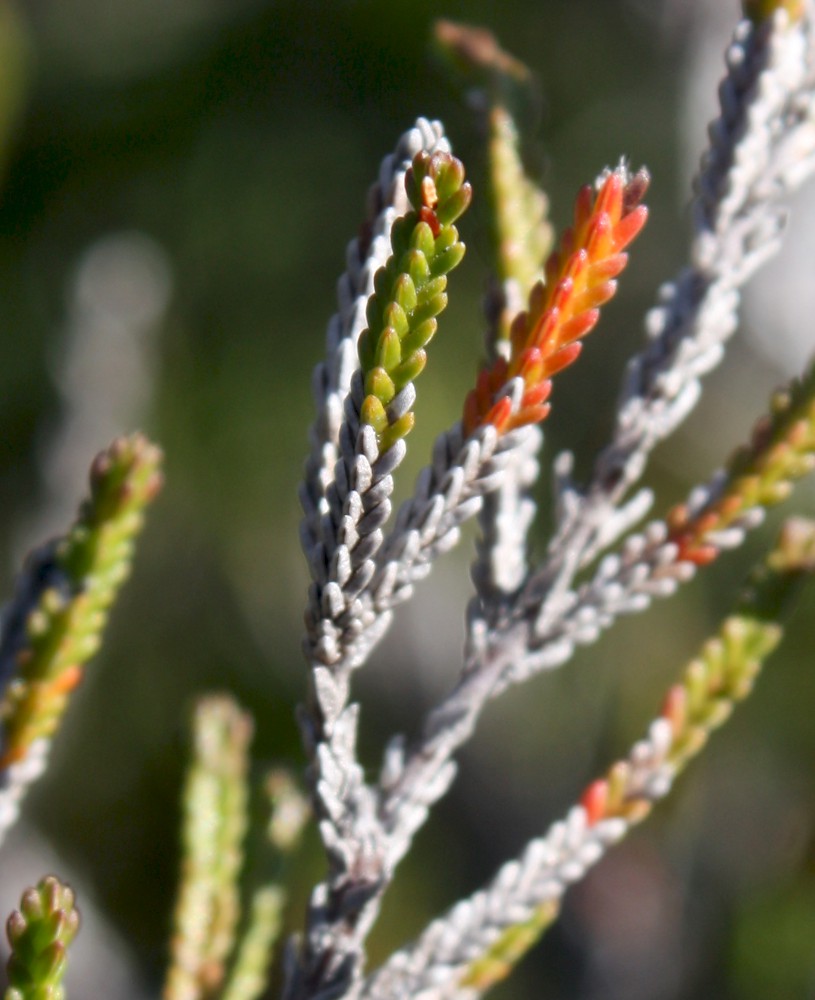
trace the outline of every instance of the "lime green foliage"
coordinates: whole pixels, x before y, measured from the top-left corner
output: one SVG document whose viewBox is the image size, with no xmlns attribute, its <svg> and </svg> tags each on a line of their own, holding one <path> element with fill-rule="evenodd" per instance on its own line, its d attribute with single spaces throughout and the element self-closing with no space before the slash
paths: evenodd
<svg viewBox="0 0 815 1000">
<path fill-rule="evenodd" d="M 281 930 L 281 918 L 287 895 L 283 887 L 286 883 L 287 861 L 299 843 L 303 827 L 310 814 L 306 801 L 290 774 L 280 769 L 275 769 L 266 780 L 266 791 L 270 807 L 269 820 L 266 831 L 270 855 L 264 859 L 268 872 L 262 880 L 263 884 L 254 891 L 248 909 L 248 916 L 238 944 L 221 1000 L 256 1000 L 266 987 L 272 950 Z"/>
<path fill-rule="evenodd" d="M 717 635 L 708 640 L 688 666 L 680 682 L 669 691 L 661 716 L 671 723 L 673 734 L 666 761 L 676 774 L 703 748 L 711 733 L 726 721 L 736 704 L 748 695 L 765 660 L 777 647 L 783 636 L 783 623 L 792 609 L 801 586 L 815 572 L 815 522 L 795 518 L 786 523 L 774 548 L 750 576 L 734 613 L 725 619 Z M 625 760 L 610 770 L 600 816 L 618 815 L 636 823 L 650 811 L 651 801 L 632 791 L 630 780 L 632 769 Z"/>
<path fill-rule="evenodd" d="M 520 960 L 539 939 L 558 915 L 560 905 L 555 901 L 549 901 L 538 908 L 531 920 L 508 928 L 492 946 L 486 954 L 472 963 L 460 983 L 461 987 L 485 991 L 508 976 Z"/>
<path fill-rule="evenodd" d="M 730 479 L 734 484 L 733 491 L 745 496 L 745 504 L 769 506 L 780 502 L 788 497 L 792 489 L 792 480 L 800 478 L 815 467 L 815 366 L 812 366 L 801 380 L 778 392 L 773 397 L 769 416 L 757 426 L 751 446 L 736 454 L 728 470 Z"/>
<path fill-rule="evenodd" d="M 395 221 L 391 231 L 392 255 L 376 275 L 374 293 L 368 301 L 367 326 L 360 337 L 359 352 L 365 395 L 360 414 L 362 423 L 372 426 L 376 433 L 380 452 L 384 452 L 411 430 L 415 419 L 411 408 L 402 413 L 389 408 L 396 396 L 416 379 L 426 364 L 425 348 L 436 332 L 438 315 L 446 308 L 447 274 L 461 262 L 465 249 L 453 224 L 468 207 L 471 197 L 471 186 L 464 181 L 464 168 L 460 161 L 449 154 L 438 152 L 432 155 L 423 152 L 416 155 L 406 178 L 406 189 L 413 211 Z"/>
<path fill-rule="evenodd" d="M 281 928 L 281 916 L 286 897 L 282 889 L 277 886 L 265 886 L 255 892 L 250 903 L 247 927 L 239 944 L 228 980 L 221 995 L 221 1000 L 257 1000 L 267 985 L 271 952 Z"/>
<path fill-rule="evenodd" d="M 782 623 L 793 606 L 803 583 L 809 579 L 815 569 L 815 522 L 796 518 L 786 522 L 776 546 L 750 576 L 735 614 L 725 620 L 718 636 L 708 641 L 697 658 L 688 667 L 681 687 L 670 694 L 667 709 L 676 730 L 670 756 L 671 761 L 678 770 L 701 749 L 710 733 L 728 718 L 735 703 L 748 695 L 766 657 L 777 647 L 783 635 Z"/>
<path fill-rule="evenodd" d="M 493 208 L 496 273 L 500 282 L 513 281 L 516 285 L 516 297 L 521 302 L 526 302 L 535 283 L 542 278 L 545 261 L 553 245 L 553 230 L 548 220 L 548 201 L 544 193 L 526 174 L 520 155 L 520 141 L 516 125 L 510 113 L 498 104 L 491 111 L 489 117 L 489 146 L 490 192 Z M 500 339 L 507 340 L 512 317 L 510 308 L 501 319 L 497 333 Z"/>
<path fill-rule="evenodd" d="M 165 1000 L 186 1000 L 214 996 L 223 983 L 226 962 L 233 946 L 240 910 L 238 881 L 243 860 L 243 841 L 248 821 L 248 748 L 252 730 L 251 720 L 229 697 L 221 696 L 204 699 L 195 708 L 193 723 L 193 755 L 185 786 L 183 810 L 181 883 L 175 913 L 170 965 L 164 992 Z"/>
<path fill-rule="evenodd" d="M 160 466 L 161 452 L 140 434 L 117 440 L 94 460 L 90 475 L 90 496 L 81 507 L 77 521 L 66 536 L 33 555 L 33 572 L 47 565 L 50 582 L 39 592 L 32 610 L 26 613 L 24 640 L 14 656 L 16 674 L 8 685 L 0 710 L 5 733 L 4 752 L 0 767 L 24 758 L 29 746 L 37 739 L 50 737 L 58 725 L 71 692 L 81 678 L 82 667 L 98 650 L 109 609 L 130 570 L 135 540 L 142 526 L 145 507 L 153 499 L 161 485 Z"/>
<path fill-rule="evenodd" d="M 249 748 L 252 732 L 252 720 L 230 697 L 221 695 L 201 699 L 194 712 L 192 755 L 183 796 L 182 859 L 181 880 L 175 912 L 171 958 L 163 995 L 166 1000 L 255 1000 L 266 985 L 271 951 L 278 934 L 285 895 L 279 884 L 282 858 L 296 845 L 309 810 L 289 777 L 277 770 L 268 778 L 266 790 L 271 809 L 265 842 L 272 847 L 273 859 L 264 866 L 275 869 L 273 877 L 264 875 L 261 885 L 253 891 L 242 926 L 239 884 L 244 866 L 244 841 L 249 822 Z"/>
<path fill-rule="evenodd" d="M 5 1000 L 64 1000 L 65 992 L 62 982 L 67 962 L 67 950 L 78 930 L 80 921 L 78 912 L 74 907 L 74 894 L 70 888 L 61 884 L 57 878 L 50 876 L 43 879 L 36 888 L 28 889 L 22 896 L 19 911 L 13 911 L 7 922 L 7 933 L 12 952 L 7 967 L 9 986 L 4 995 Z"/>
<path fill-rule="evenodd" d="M 701 750 L 711 733 L 728 719 L 736 703 L 742 700 L 751 692 L 755 679 L 765 660 L 780 642 L 783 632 L 779 624 L 765 621 L 751 613 L 733 615 L 724 621 L 717 636 L 710 638 L 687 669 L 682 684 L 670 693 L 669 710 L 676 730 L 668 759 L 678 772 Z"/>
</svg>

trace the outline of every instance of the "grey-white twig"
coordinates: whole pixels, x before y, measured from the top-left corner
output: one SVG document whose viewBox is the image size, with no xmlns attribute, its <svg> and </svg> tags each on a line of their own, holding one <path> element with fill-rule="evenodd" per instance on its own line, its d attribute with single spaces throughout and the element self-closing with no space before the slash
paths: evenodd
<svg viewBox="0 0 815 1000">
<path fill-rule="evenodd" d="M 329 875 L 311 896 L 305 941 L 291 958 L 286 1000 L 445 998 L 473 996 L 461 983 L 461 972 L 508 928 L 558 896 L 627 829 L 622 819 L 589 820 L 582 805 L 501 871 L 492 884 L 431 925 L 415 946 L 395 956 L 363 985 L 364 943 L 385 888 L 431 808 L 454 780 L 456 751 L 472 735 L 484 706 L 509 686 L 567 662 L 578 644 L 593 642 L 619 615 L 643 610 L 654 597 L 667 596 L 695 573 L 696 563 L 683 556 L 667 524 L 658 520 L 634 531 L 652 503 L 648 489 L 631 494 L 655 445 L 682 423 L 700 395 L 700 379 L 718 363 L 737 324 L 741 287 L 778 247 L 784 224 L 783 198 L 815 170 L 815 38 L 812 4 L 798 21 L 781 9 L 757 25 L 745 19 L 735 31 L 720 92 L 721 116 L 713 123 L 697 184 L 689 265 L 665 288 L 646 321 L 647 345 L 629 366 L 612 434 L 583 490 L 572 482 L 570 456 L 556 460 L 557 507 L 555 531 L 542 563 L 530 569 L 525 541 L 535 508 L 527 493 L 537 474 L 541 432 L 524 426 L 502 433 L 489 421 L 460 423 L 438 437 L 432 458 L 386 536 L 394 471 L 405 453 L 401 440 L 381 454 L 372 428 L 360 419 L 364 391 L 355 355 L 374 272 L 388 256 L 387 234 L 398 209 L 398 182 L 416 148 L 447 148 L 439 127 L 420 121 L 385 165 L 373 198 L 372 238 L 356 241 L 349 250 L 349 274 L 340 282 L 340 310 L 329 325 L 328 358 L 314 378 L 318 412 L 303 492 L 303 538 L 312 573 L 305 647 L 311 666 L 311 697 L 302 718 L 320 830 L 329 858 Z M 387 745 L 378 786 L 369 786 L 356 756 L 357 706 L 349 703 L 350 672 L 365 661 L 391 622 L 393 610 L 459 538 L 461 524 L 478 513 L 483 531 L 473 572 L 477 595 L 470 607 L 464 669 L 452 692 L 429 712 L 413 746 L 398 736 Z M 657 798 L 669 789 L 671 774 L 663 767 L 670 740 L 660 719 L 629 758 L 632 780 L 644 797 Z M 759 506 L 749 507 L 708 540 L 720 550 L 737 545 L 764 513 Z M 694 517 L 713 507 L 725 481 L 720 475 L 691 494 L 686 506 Z M 491 398 L 517 415 L 528 386 L 516 375 Z M 413 407 L 411 386 L 391 404 L 397 416 Z M 616 173 L 633 189 L 648 182 L 621 165 Z M 593 561 L 617 543 L 588 579 L 579 580 Z"/>
<path fill-rule="evenodd" d="M 399 141 L 395 153 L 385 159 L 371 194 L 370 236 L 353 242 L 348 251 L 349 270 L 339 282 L 340 309 L 328 325 L 328 359 L 317 368 L 314 385 L 318 413 L 301 498 L 304 510 L 302 540 L 312 574 L 307 613 L 306 654 L 311 666 L 309 699 L 299 718 L 311 761 L 310 784 L 329 865 L 328 878 L 312 892 L 306 937 L 298 959 L 292 958 L 286 996 L 291 998 L 343 996 L 361 969 L 362 941 L 375 912 L 374 900 L 387 877 L 373 792 L 366 784 L 356 753 L 358 706 L 348 703 L 351 671 L 363 661 L 358 640 L 367 620 L 368 594 L 390 507 L 394 470 L 404 457 L 405 443 L 400 439 L 382 454 L 372 427 L 359 420 L 364 394 L 357 358 L 357 342 L 366 325 L 366 306 L 374 286 L 374 276 L 391 255 L 390 233 L 395 220 L 406 212 L 405 174 L 417 152 L 450 151 L 439 124 L 421 119 Z M 393 420 L 410 408 L 416 391 L 410 383 L 390 404 Z"/>
<path fill-rule="evenodd" d="M 570 457 L 561 456 L 561 515 L 545 561 L 528 582 L 526 600 L 534 601 L 567 581 L 624 533 L 647 508 L 650 494 L 641 491 L 627 510 L 622 500 L 642 475 L 652 448 L 676 429 L 695 406 L 701 391 L 700 379 L 721 362 L 725 344 L 737 327 L 742 288 L 752 274 L 779 249 L 785 221 L 782 199 L 809 178 L 815 168 L 815 29 L 810 8 L 802 21 L 793 25 L 783 9 L 756 27 L 746 19 L 738 25 L 726 58 L 726 73 L 719 89 L 720 115 L 709 127 L 709 142 L 695 186 L 694 229 L 688 264 L 674 281 L 661 288 L 658 302 L 646 319 L 647 346 L 629 362 L 611 440 L 598 456 L 588 486 L 578 491 L 569 480 Z"/>
<path fill-rule="evenodd" d="M 642 494 L 620 513 L 613 505 L 623 496 L 618 477 L 613 490 L 607 477 L 604 486 L 567 506 L 574 536 L 562 535 L 540 568 L 530 574 L 527 586 L 505 617 L 491 628 L 472 628 L 466 667 L 452 692 L 428 714 L 416 744 L 407 749 L 401 737 L 393 740 L 386 755 L 380 786 L 380 810 L 390 831 L 390 855 L 394 862 L 403 856 L 436 799 L 447 790 L 455 772 L 453 754 L 472 734 L 484 706 L 508 686 L 568 662 L 576 646 L 593 642 L 621 614 L 644 610 L 655 596 L 669 596 L 696 572 L 693 563 L 678 561 L 665 524 L 658 521 L 626 539 L 620 553 L 605 558 L 592 580 L 575 589 L 570 583 L 601 537 L 606 545 L 615 537 L 600 513 L 627 527 L 645 511 Z M 764 248 L 751 246 L 757 232 L 764 232 L 760 220 L 767 212 L 777 219 L 775 207 L 766 208 L 766 199 L 784 192 L 781 180 L 791 163 L 775 166 L 777 182 L 768 186 L 755 176 L 744 191 L 742 147 L 754 145 L 753 129 L 774 150 L 782 145 L 763 102 L 772 99 L 774 108 L 795 107 L 792 128 L 806 149 L 813 129 L 812 22 L 792 29 L 781 11 L 770 24 L 756 30 L 746 21 L 739 26 L 728 66 L 736 81 L 727 78 L 721 87 L 725 118 L 742 122 L 732 126 L 734 149 L 729 159 L 718 146 L 719 126 L 712 126 L 713 148 L 704 161 L 703 177 L 712 174 L 714 161 L 722 175 L 718 183 L 719 199 L 731 207 L 719 210 L 710 202 L 700 220 L 716 218 L 720 243 L 728 248 L 735 278 L 724 265 L 717 290 L 686 301 L 678 313 L 667 307 L 657 310 L 667 333 L 640 357 L 636 369 L 652 366 L 646 384 L 651 390 L 622 403 L 638 409 L 636 464 L 640 464 L 668 426 L 655 415 L 665 410 L 665 384 L 683 383 L 686 397 L 699 392 L 699 376 L 704 370 L 688 358 L 721 354 L 721 340 L 733 331 L 737 285 L 764 259 Z M 749 511 L 731 531 L 715 540 L 720 547 L 734 547 L 762 517 L 761 509 Z M 614 442 L 597 463 L 602 470 L 615 454 L 621 467 L 634 468 L 622 461 L 622 416 Z M 718 476 L 711 483 L 692 492 L 688 505 L 695 509 L 716 497 Z M 711 304 L 723 300 L 734 306 L 724 317 Z M 795 183 L 806 175 L 796 160 Z M 694 253 L 705 240 L 704 230 L 694 243 Z M 746 59 L 751 83 L 744 81 Z M 738 55 L 740 45 L 753 55 Z M 733 188 L 742 192 L 738 199 L 731 196 Z M 762 110 L 750 111 L 757 102 Z"/>
<path fill-rule="evenodd" d="M 567 888 L 578 880 L 628 831 L 629 823 L 622 817 L 605 818 L 593 823 L 585 806 L 577 804 L 541 838 L 532 839 L 518 859 L 505 863 L 486 887 L 456 904 L 445 915 L 432 922 L 413 945 L 394 954 L 381 969 L 369 976 L 360 1000 L 463 1000 L 481 995 L 482 990 L 462 984 L 462 978 L 472 964 L 483 958 L 509 928 L 529 923 L 545 904 L 557 904 Z M 670 722 L 661 717 L 653 722 L 646 737 L 633 747 L 627 759 L 627 792 L 631 798 L 655 802 L 669 793 L 675 772 L 667 757 L 673 745 L 673 734 Z"/>
</svg>

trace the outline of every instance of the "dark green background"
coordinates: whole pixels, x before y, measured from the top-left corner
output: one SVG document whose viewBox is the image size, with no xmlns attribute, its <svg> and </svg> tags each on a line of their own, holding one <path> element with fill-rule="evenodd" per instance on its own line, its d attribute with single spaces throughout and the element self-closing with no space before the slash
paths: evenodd
<svg viewBox="0 0 815 1000">
<path fill-rule="evenodd" d="M 574 446 L 582 470 L 604 439 L 626 357 L 641 340 L 641 315 L 682 261 L 687 227 L 678 116 L 689 38 L 661 30 L 653 6 L 609 0 L 275 3 L 264 0 L 45 0 L 27 5 L 0 0 L 6 52 L 0 55 L 0 123 L 19 97 L 14 127 L 5 127 L 0 223 L 0 493 L 3 589 L 12 588 L 14 534 L 41 501 L 36 448 L 61 415 L 49 365 L 64 330 L 67 290 L 79 256 L 96 239 L 125 229 L 146 232 L 167 251 L 175 277 L 171 305 L 160 334 L 158 378 L 145 428 L 166 450 L 167 487 L 155 510 L 105 645 L 69 715 L 51 771 L 28 799 L 28 815 L 62 851 L 78 891 L 93 894 L 132 948 L 146 988 L 158 993 L 177 862 L 178 797 L 188 708 L 197 692 L 229 688 L 255 713 L 257 762 L 302 762 L 292 711 L 304 688 L 300 643 L 306 576 L 298 545 L 296 492 L 312 413 L 308 376 L 321 351 L 346 241 L 355 234 L 380 158 L 418 114 L 442 118 L 475 183 L 475 206 L 461 227 L 470 252 L 451 282 L 452 302 L 419 387 L 418 422 L 401 485 L 406 489 L 438 429 L 454 421 L 479 359 L 482 326 L 479 309 L 489 255 L 478 127 L 427 52 L 432 18 L 442 15 L 488 26 L 539 74 L 544 96 L 540 123 L 527 152 L 552 199 L 554 221 L 565 225 L 576 188 L 623 154 L 653 170 L 652 217 L 621 288 L 578 366 L 557 381 L 545 455 Z M 815 680 L 807 623 L 815 608 L 810 597 L 756 694 L 654 817 L 569 897 L 562 922 L 496 998 L 815 998 L 815 899 L 813 779 Z M 459 781 L 405 864 L 374 942 L 378 956 L 417 932 L 428 918 L 476 885 L 571 804 L 587 781 L 625 751 L 654 715 L 665 686 L 726 610 L 738 581 L 778 524 L 778 517 L 746 549 L 720 562 L 674 600 L 617 626 L 599 647 L 580 653 L 570 668 L 508 695 L 488 713 Z M 360 680 L 364 760 L 373 769 L 387 733 L 415 730 L 421 709 L 453 681 L 468 591 L 466 546 L 443 562 Z M 732 367 L 711 377 L 708 397 L 679 442 L 659 449 L 650 481 L 663 503 L 678 499 L 743 437 L 778 377 L 736 345 Z M 303 865 L 302 892 L 321 870 L 314 843 Z M 746 397 L 740 437 L 720 416 Z M 548 525 L 548 476 L 542 477 L 539 543 Z M 8 913 L 23 885 L 1 885 L 0 902 Z M 812 508 L 812 492 L 803 490 L 798 509 Z"/>
</svg>

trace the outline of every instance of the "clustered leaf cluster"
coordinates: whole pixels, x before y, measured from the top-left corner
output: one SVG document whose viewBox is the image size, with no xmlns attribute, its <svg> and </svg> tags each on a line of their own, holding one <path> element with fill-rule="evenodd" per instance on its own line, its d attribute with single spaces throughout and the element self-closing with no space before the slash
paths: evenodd
<svg viewBox="0 0 815 1000">
<path fill-rule="evenodd" d="M 775 395 L 746 445 L 706 483 L 642 525 L 655 497 L 639 484 L 652 449 L 684 420 L 738 325 L 741 288 L 782 242 L 785 198 L 815 171 L 815 11 L 809 0 L 744 0 L 720 91 L 720 109 L 695 186 L 694 229 L 688 265 L 664 288 L 646 322 L 646 344 L 629 364 L 614 423 L 584 482 L 576 482 L 570 455 L 555 458 L 555 526 L 543 552 L 534 559 L 527 541 L 553 377 L 576 361 L 628 262 L 628 249 L 646 224 L 649 174 L 622 161 L 579 189 L 570 228 L 554 240 L 545 196 L 523 165 L 523 112 L 532 76 L 485 31 L 441 21 L 435 46 L 473 96 L 485 130 L 494 258 L 484 317 L 485 355 L 458 422 L 440 434 L 416 487 L 391 518 L 394 481 L 417 416 L 415 386 L 447 302 L 448 278 L 466 252 L 457 227 L 474 194 L 439 122 L 419 118 L 384 161 L 369 197 L 370 215 L 352 243 L 314 384 L 316 412 L 302 490 L 302 542 L 311 575 L 305 618 L 308 689 L 299 717 L 307 759 L 306 796 L 284 770 L 258 775 L 251 758 L 253 720 L 228 694 L 203 697 L 193 712 L 190 760 L 182 801 L 181 866 L 164 1000 L 254 1000 L 265 992 L 287 901 L 290 861 L 305 822 L 314 817 L 327 865 L 286 952 L 284 1000 L 471 1000 L 505 977 L 558 916 L 564 892 L 668 795 L 677 776 L 752 689 L 763 663 L 781 641 L 794 598 L 815 569 L 815 522 L 791 517 L 744 587 L 731 613 L 672 685 L 642 738 L 578 797 L 571 809 L 484 884 L 372 971 L 367 966 L 367 938 L 401 859 L 457 773 L 456 751 L 474 734 L 483 709 L 510 687 L 567 663 L 578 646 L 595 641 L 616 619 L 669 595 L 746 536 L 815 466 L 815 365 Z M 127 575 L 146 511 L 161 486 L 161 452 L 141 434 L 117 439 L 91 466 L 90 493 L 66 534 L 31 553 L 3 615 L 0 637 L 0 837 L 14 824 L 27 788 L 41 775 L 73 691 L 100 643 L 110 607 Z M 360 707 L 352 699 L 352 682 L 434 561 L 460 541 L 462 524 L 473 518 L 478 530 L 462 670 L 452 690 L 430 709 L 412 742 L 397 734 L 388 742 L 378 775 L 357 758 Z M 72 890 L 51 875 L 26 892 L 6 925 L 11 949 L 6 1000 L 61 1000 L 68 948 L 80 924 Z M 260 795 L 265 829 L 259 858 L 246 846 Z"/>
</svg>

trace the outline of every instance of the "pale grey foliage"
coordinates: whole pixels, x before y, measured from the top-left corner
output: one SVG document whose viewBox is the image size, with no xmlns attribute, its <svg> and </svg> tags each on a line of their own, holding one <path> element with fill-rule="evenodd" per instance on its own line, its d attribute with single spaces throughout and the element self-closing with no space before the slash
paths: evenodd
<svg viewBox="0 0 815 1000">
<path fill-rule="evenodd" d="M 545 557 L 537 568 L 527 564 L 526 535 L 535 509 L 525 493 L 536 475 L 540 432 L 526 428 L 501 436 L 488 424 L 467 437 L 459 424 L 438 437 L 432 459 L 386 537 L 393 472 L 403 453 L 380 455 L 359 424 L 360 387 L 344 366 L 349 344 L 365 323 L 343 306 L 329 329 L 329 361 L 317 372 L 318 415 L 304 493 L 304 543 L 313 571 L 307 649 L 312 666 L 311 700 L 302 722 L 312 762 L 312 785 L 330 872 L 311 898 L 306 939 L 297 954 L 291 950 L 287 1000 L 327 1000 L 338 997 L 384 1000 L 462 998 L 476 995 L 456 985 L 460 972 L 509 926 L 524 920 L 543 902 L 557 899 L 626 829 L 622 820 L 589 824 L 581 806 L 502 870 L 490 885 L 431 925 L 423 936 L 364 982 L 364 942 L 385 888 L 433 805 L 455 777 L 454 753 L 473 733 L 483 707 L 508 686 L 568 661 L 576 645 L 591 642 L 621 614 L 641 611 L 654 597 L 670 595 L 696 568 L 680 559 L 662 520 L 633 531 L 652 503 L 648 489 L 628 495 L 641 476 L 651 450 L 688 415 L 700 393 L 700 379 L 718 363 L 737 323 L 742 285 L 779 245 L 784 223 L 782 199 L 815 169 L 815 45 L 811 5 L 802 23 L 791 27 L 783 11 L 757 28 L 745 20 L 738 27 L 728 53 L 720 105 L 696 186 L 694 229 L 688 265 L 661 293 L 646 322 L 647 345 L 629 366 L 612 434 L 583 490 L 572 482 L 570 456 L 556 460 L 557 525 Z M 363 663 L 386 630 L 395 606 L 409 597 L 436 557 L 457 543 L 462 522 L 479 513 L 483 533 L 474 570 L 477 595 L 470 607 L 465 665 L 453 691 L 429 712 L 414 746 L 397 736 L 388 744 L 377 786 L 368 784 L 356 756 L 357 706 L 348 704 L 351 669 Z M 657 722 L 629 760 L 644 797 L 665 795 L 672 776 L 665 771 L 666 733 Z M 762 514 L 752 509 L 712 541 L 721 549 L 737 545 Z M 715 500 L 722 481 L 717 477 L 691 495 L 687 504 L 694 513 Z M 518 406 L 524 383 L 514 379 L 501 390 Z M 588 580 L 576 582 L 579 574 L 616 542 Z M 360 317 L 364 283 L 349 277 Z"/>
<path fill-rule="evenodd" d="M 413 946 L 392 956 L 382 968 L 369 977 L 360 995 L 365 1000 L 452 1000 L 478 994 L 458 985 L 465 970 L 494 944 L 508 928 L 529 922 L 542 905 L 558 901 L 570 885 L 577 881 L 627 832 L 628 824 L 622 817 L 605 818 L 592 824 L 583 805 L 576 805 L 542 837 L 531 840 L 517 860 L 505 863 L 486 887 L 456 904 L 448 913 L 431 923 Z M 652 723 L 645 738 L 636 743 L 626 759 L 630 769 L 627 787 L 633 798 L 654 802 L 669 794 L 675 771 L 667 759 L 674 739 L 670 722 L 661 717 Z"/>
<path fill-rule="evenodd" d="M 786 216 L 780 201 L 811 175 L 815 156 L 815 45 L 810 17 L 797 30 L 784 30 L 788 15 L 781 11 L 758 28 L 747 21 L 740 22 L 726 57 L 727 71 L 719 89 L 721 115 L 709 126 L 710 143 L 695 184 L 694 216 L 695 228 L 687 265 L 674 281 L 660 288 L 659 302 L 646 318 L 646 346 L 629 364 L 619 402 L 615 428 L 609 444 L 599 453 L 588 487 L 578 492 L 568 478 L 569 460 L 561 460 L 562 515 L 545 563 L 529 580 L 527 599 L 534 601 L 550 588 L 556 569 L 564 564 L 572 575 L 628 529 L 631 520 L 619 511 L 624 496 L 642 475 L 650 452 L 684 420 L 699 399 L 701 378 L 722 360 L 725 344 L 737 327 L 741 289 L 749 278 L 779 247 Z M 647 493 L 634 498 L 636 514 L 647 504 Z"/>
<path fill-rule="evenodd" d="M 383 613 L 410 597 L 415 583 L 427 576 L 433 560 L 456 545 L 460 537 L 460 525 L 480 512 L 485 495 L 496 490 L 505 479 L 507 467 L 514 463 L 518 445 L 528 439 L 523 430 L 500 436 L 490 424 L 480 428 L 467 437 L 459 423 L 441 435 L 435 441 L 433 460 L 420 474 L 413 495 L 400 508 L 393 531 L 384 546 L 373 588 L 374 605 L 377 613 Z"/>
<path fill-rule="evenodd" d="M 575 590 L 570 584 L 581 563 L 593 524 L 592 518 L 573 523 L 574 533 L 555 559 L 551 556 L 531 577 L 512 614 L 490 629 L 476 616 L 470 630 L 470 648 L 467 664 L 455 688 L 428 716 L 417 744 L 405 752 L 400 741 L 392 743 L 383 788 L 383 813 L 389 818 L 400 857 L 427 815 L 437 789 L 446 789 L 453 777 L 451 759 L 458 747 L 469 738 L 485 705 L 509 686 L 569 661 L 576 646 L 593 642 L 621 614 L 644 610 L 654 597 L 669 596 L 696 571 L 693 564 L 675 561 L 675 547 L 666 542 L 667 530 L 663 522 L 654 522 L 642 533 L 628 537 L 619 554 L 610 555 L 602 562 L 593 579 Z M 761 510 L 746 512 L 741 522 L 716 542 L 725 548 L 740 543 L 745 531 L 760 521 Z M 811 30 L 785 32 L 783 13 L 776 18 L 775 34 L 807 38 L 810 47 L 803 51 L 800 45 L 784 48 L 798 63 L 811 48 Z M 714 498 L 721 479 L 715 476 L 710 486 L 695 490 L 688 501 L 692 511 Z M 766 32 L 756 32 L 742 23 L 736 36 L 763 48 L 772 47 Z M 706 337 L 716 337 L 716 329 L 685 315 L 683 330 L 691 339 L 699 329 L 707 329 Z M 618 520 L 629 525 L 633 511 L 641 515 L 645 504 L 640 493 L 623 511 Z M 743 102 L 760 101 L 765 90 L 778 90 L 765 81 L 762 87 L 741 90 Z M 673 353 L 681 378 L 687 377 L 682 350 Z M 605 510 L 613 509 L 613 489 L 601 500 Z M 599 492 L 587 501 L 595 505 L 592 517 L 600 512 Z M 729 332 L 733 317 L 728 314 L 722 319 Z M 721 93 L 730 95 L 731 89 L 725 81 Z M 779 72 L 775 64 L 765 72 Z"/>
<path fill-rule="evenodd" d="M 473 581 L 479 596 L 484 614 L 492 621 L 524 582 L 528 573 L 527 535 L 535 517 L 536 507 L 528 492 L 538 478 L 539 471 L 538 454 L 543 444 L 543 434 L 537 425 L 525 426 L 512 450 L 511 460 L 506 467 L 499 487 L 485 497 L 479 521 L 481 535 L 477 543 L 477 557 L 472 570 Z"/>
<path fill-rule="evenodd" d="M 311 758 L 311 784 L 323 842 L 330 862 L 329 879 L 315 888 L 310 904 L 309 929 L 302 960 L 290 980 L 289 995 L 337 996 L 360 959 L 362 939 L 376 911 L 367 904 L 385 879 L 382 862 L 381 829 L 374 816 L 375 799 L 356 760 L 357 705 L 348 705 L 350 671 L 363 660 L 357 649 L 377 553 L 383 538 L 382 526 L 389 516 L 392 473 L 404 457 L 405 445 L 401 440 L 381 455 L 372 427 L 360 424 L 359 409 L 364 395 L 356 359 L 357 341 L 366 324 L 366 303 L 373 290 L 374 275 L 391 254 L 390 233 L 394 220 L 408 209 L 404 183 L 406 170 L 416 152 L 450 149 L 439 124 L 421 119 L 400 140 L 394 153 L 383 161 L 380 176 L 369 197 L 371 237 L 366 245 L 355 239 L 348 250 L 348 270 L 338 283 L 339 311 L 328 324 L 328 359 L 316 369 L 314 388 L 318 411 L 301 499 L 305 513 L 301 534 L 313 577 L 306 619 L 306 653 L 312 665 L 310 698 L 299 719 Z M 412 405 L 413 386 L 406 387 L 390 408 L 407 410 Z M 312 994 L 308 984 L 314 977 L 331 985 Z"/>
<path fill-rule="evenodd" d="M 408 205 L 404 187 L 405 173 L 417 151 L 450 150 L 439 123 L 421 119 L 401 137 L 394 153 L 383 160 L 378 181 L 369 192 L 369 240 L 353 239 L 347 250 L 347 269 L 338 283 L 338 312 L 332 317 L 327 330 L 327 359 L 318 365 L 313 380 L 317 416 L 311 432 L 311 449 L 300 498 L 304 511 L 302 537 L 314 580 L 309 599 L 307 653 L 312 660 L 333 666 L 354 657 L 351 651 L 361 610 L 358 600 L 373 576 L 373 559 L 382 539 L 381 526 L 390 514 L 391 474 L 404 456 L 404 442 L 399 442 L 385 455 L 380 456 L 373 431 L 358 424 L 362 387 L 357 376 L 357 342 L 366 325 L 366 306 L 377 270 L 385 264 L 391 252 L 390 231 L 395 219 L 407 211 Z M 412 402 L 413 386 L 408 386 L 391 406 L 406 412 Z"/>
<path fill-rule="evenodd" d="M 29 788 L 45 771 L 51 744 L 51 739 L 41 738 L 31 744 L 23 760 L 12 764 L 0 773 L 0 845 L 8 832 L 18 819 L 22 801 Z"/>
</svg>

